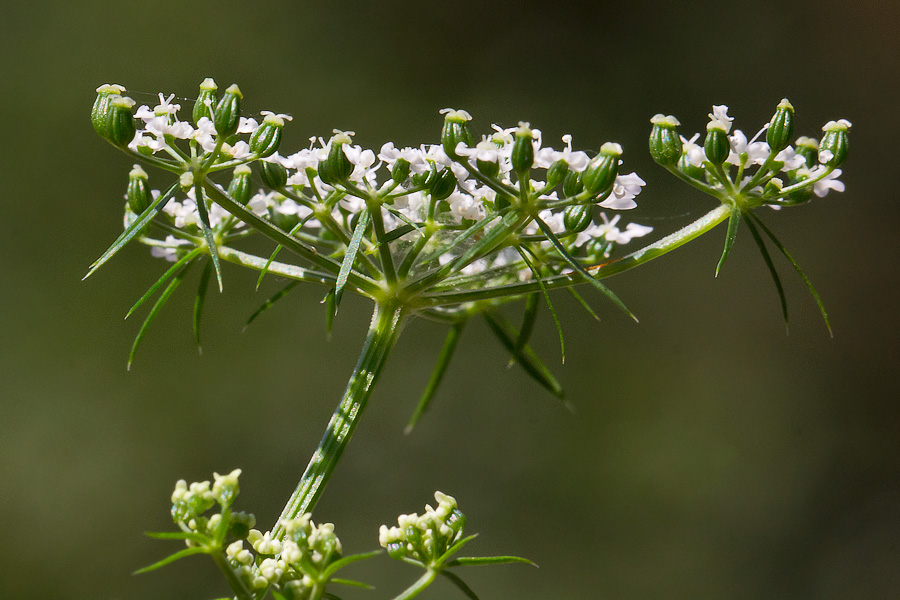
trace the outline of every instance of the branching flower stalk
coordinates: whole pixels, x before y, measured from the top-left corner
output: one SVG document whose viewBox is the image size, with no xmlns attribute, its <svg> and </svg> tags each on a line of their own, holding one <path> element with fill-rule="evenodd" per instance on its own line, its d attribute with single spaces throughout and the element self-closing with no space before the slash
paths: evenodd
<svg viewBox="0 0 900 600">
<path fill-rule="evenodd" d="M 328 330 L 347 292 L 373 300 L 373 315 L 358 361 L 320 443 L 270 536 L 273 543 L 283 543 L 299 519 L 312 512 L 358 423 L 405 321 L 416 316 L 448 324 L 451 330 L 409 427 L 427 410 L 467 320 L 482 315 L 514 360 L 545 389 L 563 399 L 561 385 L 528 344 L 540 303 L 545 301 L 559 326 L 548 291 L 566 287 L 592 312 L 572 287 L 587 283 L 633 319 L 626 305 L 600 280 L 646 263 L 728 221 L 725 246 L 716 273 L 729 255 L 741 221 L 745 222 L 773 277 L 787 324 L 787 309 L 783 289 L 764 239 L 774 244 L 799 272 L 828 321 L 819 296 L 788 251 L 755 212 L 764 205 L 780 210 L 843 189 L 838 168 L 847 157 L 849 121 L 828 122 L 821 143 L 805 136 L 793 141 L 794 109 L 785 98 L 770 121 L 750 140 L 733 126 L 726 106 L 714 106 L 703 143 L 680 136 L 676 117 L 657 115 L 651 119 L 650 151 L 653 159 L 681 180 L 715 198 L 718 205 L 696 221 L 631 253 L 615 257 L 615 249 L 652 233 L 652 228 L 634 223 L 622 224 L 616 212 L 633 208 L 645 182 L 634 173 L 620 174 L 622 147 L 606 142 L 595 155 L 573 149 L 571 135 L 564 135 L 562 150 L 545 145 L 541 132 L 524 122 L 513 128 L 497 127 L 476 142 L 467 111 L 445 109 L 440 143 L 405 149 L 386 142 L 378 152 L 353 144 L 353 132 L 336 131 L 328 140 L 312 137 L 309 147 L 288 155 L 279 154 L 283 127 L 292 117 L 263 110 L 261 122 L 242 114 L 242 94 L 234 84 L 220 96 L 214 81 L 204 80 L 189 123 L 179 119 L 180 105 L 160 93 L 158 106 L 135 106 L 121 85 L 100 86 L 91 117 L 96 132 L 140 163 L 174 175 L 165 191 L 155 190 L 146 171 L 138 165 L 130 172 L 126 195 L 124 232 L 89 269 L 88 276 L 134 239 L 173 263 L 128 314 L 159 293 L 137 336 L 129 358 L 129 368 L 151 322 L 194 265 L 202 265 L 192 322 L 198 346 L 206 294 L 213 275 L 221 292 L 224 285 L 223 262 L 257 270 L 260 284 L 268 273 L 290 280 L 250 317 L 250 322 L 302 282 L 324 286 Z M 520 328 L 513 327 L 496 310 L 501 304 L 525 299 L 526 311 Z M 245 237 L 264 236 L 276 245 L 267 257 L 239 248 Z M 236 595 L 259 598 L 252 585 Z M 258 579 L 262 563 L 254 563 Z"/>
</svg>

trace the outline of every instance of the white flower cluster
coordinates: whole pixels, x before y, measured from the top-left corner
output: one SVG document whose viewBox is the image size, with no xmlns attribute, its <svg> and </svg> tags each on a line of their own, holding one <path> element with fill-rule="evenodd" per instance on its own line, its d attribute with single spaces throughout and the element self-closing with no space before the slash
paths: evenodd
<svg viewBox="0 0 900 600">
<path fill-rule="evenodd" d="M 238 478 L 242 472 L 239 468 L 225 475 L 214 473 L 214 481 L 211 485 L 209 480 L 189 484 L 184 480 L 178 480 L 171 496 L 172 507 L 171 514 L 175 523 L 185 531 L 215 536 L 222 523 L 222 514 L 218 513 L 207 517 L 202 515 L 217 504 L 224 509 L 230 507 L 239 492 Z M 253 516 L 242 513 L 231 513 L 237 520 L 252 525 Z"/>
<path fill-rule="evenodd" d="M 341 543 L 334 533 L 334 525 L 330 523 L 315 525 L 307 514 L 295 519 L 283 521 L 285 536 L 281 542 L 270 532 L 262 533 L 255 529 L 251 529 L 247 538 L 252 550 L 245 548 L 243 540 L 235 541 L 226 548 L 226 555 L 240 577 L 253 589 L 259 590 L 274 584 L 298 598 L 303 598 L 317 583 L 325 583 L 323 573 L 330 564 L 340 558 L 342 553 Z"/>
<path fill-rule="evenodd" d="M 466 517 L 458 510 L 456 499 L 437 490 L 434 495 L 437 505 L 436 509 L 427 504 L 423 514 L 403 514 L 398 517 L 398 525 L 390 527 L 382 525 L 379 530 L 379 542 L 393 558 L 411 558 L 427 565 L 437 560 L 457 541 L 461 538 Z"/>
</svg>

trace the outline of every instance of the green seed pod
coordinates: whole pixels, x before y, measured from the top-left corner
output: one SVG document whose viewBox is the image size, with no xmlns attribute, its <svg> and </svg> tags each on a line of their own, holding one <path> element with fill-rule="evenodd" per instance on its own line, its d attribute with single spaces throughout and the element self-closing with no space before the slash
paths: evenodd
<svg viewBox="0 0 900 600">
<path fill-rule="evenodd" d="M 284 116 L 265 111 L 265 117 L 261 126 L 257 128 L 251 137 L 249 144 L 251 152 L 256 153 L 259 157 L 264 158 L 270 156 L 276 152 L 280 144 L 282 136 L 282 130 L 284 126 Z"/>
<path fill-rule="evenodd" d="M 830 167 L 836 167 L 842 164 L 847 158 L 849 151 L 849 138 L 848 133 L 851 123 L 844 119 L 840 119 L 842 120 L 829 122 L 822 128 L 825 133 L 819 146 L 819 162 Z"/>
<path fill-rule="evenodd" d="M 273 224 L 284 231 L 291 231 L 300 221 L 300 217 L 296 214 L 288 214 L 282 213 L 272 207 L 269 210 L 270 219 Z"/>
<path fill-rule="evenodd" d="M 649 142 L 649 150 L 652 157 L 656 162 L 664 166 L 673 166 L 678 163 L 683 151 L 683 145 L 676 128 L 681 123 L 673 116 L 658 114 L 651 119 L 652 126 Z"/>
<path fill-rule="evenodd" d="M 132 211 L 137 215 L 141 215 L 152 202 L 152 196 L 149 184 L 149 179 L 147 174 L 139 165 L 135 165 L 129 175 L 129 180 L 126 195 L 128 204 Z"/>
<path fill-rule="evenodd" d="M 779 178 L 773 178 L 767 182 L 764 188 L 763 195 L 766 198 L 771 198 L 776 196 L 780 193 L 783 188 L 783 181 Z"/>
<path fill-rule="evenodd" d="M 494 178 L 499 174 L 500 166 L 498 161 L 484 161 L 476 158 L 476 166 L 481 173 L 487 177 Z"/>
<path fill-rule="evenodd" d="M 104 138 L 108 138 L 106 126 L 110 100 L 114 96 L 120 96 L 125 90 L 124 86 L 113 84 L 105 84 L 98 87 L 96 91 L 97 95 L 91 113 L 91 119 L 92 125 L 95 131 Z"/>
<path fill-rule="evenodd" d="M 707 158 L 713 165 L 721 165 L 727 158 L 730 152 L 730 143 L 728 139 L 726 131 L 720 121 L 711 121 L 707 127 L 707 135 L 704 142 L 704 150 Z"/>
<path fill-rule="evenodd" d="M 216 106 L 214 117 L 214 123 L 217 134 L 226 138 L 236 133 L 239 125 L 241 109 L 242 93 L 236 84 L 232 84 L 227 90 Z"/>
<path fill-rule="evenodd" d="M 796 152 L 804 158 L 806 163 L 806 168 L 813 168 L 818 162 L 819 143 L 816 139 L 804 136 L 800 136 L 795 142 Z"/>
<path fill-rule="evenodd" d="M 791 205 L 801 204 L 809 201 L 813 197 L 814 191 L 814 185 L 808 185 L 788 194 L 787 199 L 787 203 Z M 793 184 L 800 183 L 809 179 L 809 171 L 805 169 L 801 169 L 796 180 L 791 183 Z"/>
<path fill-rule="evenodd" d="M 109 104 L 106 114 L 105 137 L 109 141 L 114 145 L 120 147 L 125 147 L 133 140 L 135 133 L 135 128 L 132 110 L 135 103 L 131 98 L 116 95 L 110 97 Z"/>
<path fill-rule="evenodd" d="M 331 185 L 341 182 L 346 181 L 353 172 L 353 165 L 349 160 L 344 151 L 343 144 L 350 143 L 353 132 L 343 132 L 335 129 L 335 135 L 331 138 L 329 153 L 325 160 L 319 164 L 318 170 L 320 179 L 325 183 Z"/>
<path fill-rule="evenodd" d="M 576 233 L 584 231 L 593 221 L 591 207 L 590 205 L 573 205 L 567 207 L 564 212 L 564 224 L 567 231 Z"/>
<path fill-rule="evenodd" d="M 591 195 L 598 195 L 611 188 L 617 176 L 619 159 L 623 151 L 619 144 L 607 142 L 601 148 L 600 152 L 591 162 L 583 174 L 584 189 Z"/>
<path fill-rule="evenodd" d="M 567 162 L 563 159 L 559 159 L 552 164 L 547 171 L 546 182 L 548 189 L 555 187 L 565 180 L 570 173 L 569 166 Z"/>
<path fill-rule="evenodd" d="M 474 139 L 466 124 L 471 120 L 471 116 L 466 110 L 456 110 L 447 108 L 440 111 L 445 117 L 441 137 L 441 141 L 444 151 L 451 159 L 458 160 L 459 158 L 456 152 L 457 145 L 461 142 L 466 146 L 470 147 L 474 145 Z"/>
<path fill-rule="evenodd" d="M 532 167 L 534 160 L 533 133 L 528 122 L 520 122 L 516 132 L 511 157 L 512 167 L 521 180 Z"/>
<path fill-rule="evenodd" d="M 789 145 L 793 135 L 793 127 L 794 109 L 789 100 L 785 98 L 778 104 L 776 112 L 770 121 L 766 134 L 766 139 L 772 153 L 776 154 L 782 151 Z"/>
<path fill-rule="evenodd" d="M 194 105 L 192 115 L 195 124 L 199 123 L 200 119 L 205 117 L 214 122 L 214 108 L 217 104 L 217 85 L 212 78 L 206 78 L 200 85 L 200 89 L 198 97 Z"/>
<path fill-rule="evenodd" d="M 433 175 L 433 171 L 428 171 L 420 173 L 416 173 L 412 175 L 412 183 L 414 187 L 428 187 L 429 181 Z"/>
<path fill-rule="evenodd" d="M 395 162 L 391 170 L 391 176 L 392 180 L 398 183 L 402 183 L 408 179 L 411 165 L 405 158 L 398 158 Z"/>
<path fill-rule="evenodd" d="M 456 176 L 448 167 L 438 172 L 434 180 L 431 184 L 430 194 L 433 199 L 438 201 L 446 199 L 455 191 L 457 184 Z"/>
<path fill-rule="evenodd" d="M 580 193 L 584 190 L 583 177 L 583 173 L 578 173 L 570 170 L 566 175 L 563 181 L 563 193 L 564 197 L 571 197 Z"/>
<path fill-rule="evenodd" d="M 246 165 L 240 165 L 234 168 L 233 176 L 228 188 L 228 195 L 237 202 L 245 206 L 250 199 L 252 190 L 250 181 L 251 171 L 250 167 Z"/>
<path fill-rule="evenodd" d="M 287 180 L 287 172 L 284 166 L 279 163 L 267 161 L 260 161 L 260 174 L 264 184 L 268 187 L 274 190 L 279 190 L 285 187 Z"/>
</svg>

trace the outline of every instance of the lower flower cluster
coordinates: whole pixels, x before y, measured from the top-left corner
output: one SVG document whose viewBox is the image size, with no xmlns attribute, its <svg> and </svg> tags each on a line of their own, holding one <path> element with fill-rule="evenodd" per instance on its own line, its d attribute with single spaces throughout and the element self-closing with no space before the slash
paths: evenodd
<svg viewBox="0 0 900 600">
<path fill-rule="evenodd" d="M 379 543 L 394 559 L 411 558 L 425 565 L 432 565 L 437 561 L 457 542 L 461 539 L 466 518 L 458 508 L 456 499 L 437 490 L 434 496 L 438 507 L 426 506 L 423 515 L 411 514 L 403 514 L 398 517 L 398 525 L 390 527 L 382 525 L 379 531 Z"/>
</svg>

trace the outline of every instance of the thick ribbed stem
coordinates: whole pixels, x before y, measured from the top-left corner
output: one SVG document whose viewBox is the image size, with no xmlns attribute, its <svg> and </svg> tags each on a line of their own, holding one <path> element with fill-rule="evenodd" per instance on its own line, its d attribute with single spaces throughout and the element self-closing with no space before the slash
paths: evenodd
<svg viewBox="0 0 900 600">
<path fill-rule="evenodd" d="M 281 519 L 291 519 L 312 511 L 361 418 L 363 411 L 385 363 L 389 352 L 397 339 L 404 315 L 402 309 L 376 304 L 371 323 L 360 355 L 342 398 L 329 423 L 325 432 L 298 485 L 285 506 L 280 518 L 273 531 L 279 539 L 283 537 L 284 530 L 281 524 Z"/>
</svg>

